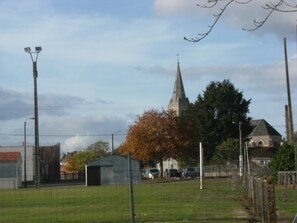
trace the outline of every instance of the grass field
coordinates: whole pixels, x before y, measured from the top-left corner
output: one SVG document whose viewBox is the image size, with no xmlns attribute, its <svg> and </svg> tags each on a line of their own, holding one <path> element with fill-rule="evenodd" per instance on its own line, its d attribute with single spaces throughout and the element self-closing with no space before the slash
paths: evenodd
<svg viewBox="0 0 297 223">
<path fill-rule="evenodd" d="M 275 190 L 276 196 L 276 209 L 280 216 L 279 215 L 280 220 L 284 220 L 291 223 L 297 213 L 297 190 L 296 190 L 285 188 L 282 186 L 276 186 Z"/>
<path fill-rule="evenodd" d="M 101 186 L 91 187 L 79 186 L 53 187 L 34 189 L 0 190 L 0 223 L 47 223 L 51 222 L 56 223 L 68 222 L 93 223 L 100 222 L 119 223 L 130 222 L 130 209 L 129 186 Z M 136 222 L 224 222 L 228 223 L 237 222 L 247 222 L 248 216 L 241 204 L 240 199 L 242 192 L 239 188 L 234 188 L 231 183 L 231 179 L 223 179 L 215 180 L 205 180 L 203 191 L 199 189 L 199 180 L 169 182 L 165 183 L 142 183 L 138 185 L 134 185 L 134 194 Z"/>
</svg>

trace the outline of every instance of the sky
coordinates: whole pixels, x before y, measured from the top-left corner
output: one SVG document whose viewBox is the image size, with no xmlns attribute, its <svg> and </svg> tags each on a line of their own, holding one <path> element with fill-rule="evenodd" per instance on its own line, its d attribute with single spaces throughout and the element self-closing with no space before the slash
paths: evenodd
<svg viewBox="0 0 297 223">
<path fill-rule="evenodd" d="M 208 2 L 203 0 L 136 0 L 104 0 L 86 0 L 82 1 L 70 0 L 0 0 L 0 146 L 15 146 L 22 145 L 24 140 L 24 124 L 26 120 L 27 144 L 34 145 L 34 121 L 30 119 L 34 114 L 34 90 L 31 57 L 25 52 L 24 47 L 42 46 L 37 62 L 38 72 L 39 141 L 40 145 L 61 144 L 61 152 L 65 153 L 83 149 L 97 141 L 105 141 L 111 144 L 113 133 L 115 146 L 123 142 L 128 129 L 143 112 L 152 109 L 166 109 L 173 92 L 177 62 L 179 60 L 186 95 L 192 103 L 204 91 L 211 81 L 222 81 L 227 78 L 243 94 L 245 99 L 251 99 L 249 116 L 255 119 L 265 119 L 285 138 L 285 117 L 284 108 L 287 103 L 287 94 L 285 74 L 283 37 L 287 39 L 290 82 L 294 121 L 296 118 L 296 91 L 297 87 L 296 66 L 296 13 L 274 13 L 264 26 L 253 32 L 245 31 L 241 28 L 252 28 L 254 19 L 263 19 L 266 12 L 261 6 L 265 1 L 254 1 L 248 5 L 234 4 L 228 9 L 208 37 L 197 43 L 186 41 L 184 37 L 191 38 L 207 31 L 214 19 L 213 14 L 218 13 L 221 5 L 210 10 L 196 5 Z"/>
</svg>

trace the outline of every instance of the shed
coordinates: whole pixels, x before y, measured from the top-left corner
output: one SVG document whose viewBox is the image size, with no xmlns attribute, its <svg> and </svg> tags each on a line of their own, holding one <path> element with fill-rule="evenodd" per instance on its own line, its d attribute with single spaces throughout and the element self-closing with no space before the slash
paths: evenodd
<svg viewBox="0 0 297 223">
<path fill-rule="evenodd" d="M 0 152 L 0 189 L 15 189 L 21 187 L 22 181 L 22 166 L 21 153 L 19 152 Z"/>
<path fill-rule="evenodd" d="M 86 178 L 85 176 L 86 182 L 86 186 L 103 185 L 129 184 L 128 161 L 127 157 L 116 155 L 108 155 L 110 156 L 103 157 L 97 160 L 95 160 L 87 164 L 85 168 Z M 133 183 L 139 183 L 141 178 L 140 171 L 140 166 L 139 161 L 131 160 L 131 164 L 132 174 Z"/>
</svg>

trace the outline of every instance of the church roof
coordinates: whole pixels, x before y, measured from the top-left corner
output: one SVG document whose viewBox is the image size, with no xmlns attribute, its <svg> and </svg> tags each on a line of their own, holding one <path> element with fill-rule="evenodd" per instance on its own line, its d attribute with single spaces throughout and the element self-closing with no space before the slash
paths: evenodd
<svg viewBox="0 0 297 223">
<path fill-rule="evenodd" d="M 180 68 L 179 62 L 177 63 L 176 78 L 174 86 L 172 99 L 173 98 L 177 99 L 182 98 L 186 98 L 185 92 L 182 79 Z"/>
<path fill-rule="evenodd" d="M 180 104 L 187 105 L 188 105 L 189 101 L 187 97 L 186 96 L 183 84 L 183 82 L 180 69 L 179 60 L 177 63 L 176 77 L 174 85 L 172 98 L 170 99 L 169 106 L 170 108 L 170 106 L 175 104 L 180 106 Z"/>
<path fill-rule="evenodd" d="M 275 136 L 281 136 L 281 134 L 276 131 L 270 124 L 263 119 L 259 119 L 261 120 L 253 120 L 251 121 L 251 125 L 254 126 L 252 133 L 250 133 L 250 136 L 262 136 L 266 135 Z"/>
</svg>

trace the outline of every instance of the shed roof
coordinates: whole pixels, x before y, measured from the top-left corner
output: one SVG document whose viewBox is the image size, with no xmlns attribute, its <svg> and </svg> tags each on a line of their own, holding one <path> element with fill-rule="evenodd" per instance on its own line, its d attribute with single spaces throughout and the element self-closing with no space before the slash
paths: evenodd
<svg viewBox="0 0 297 223">
<path fill-rule="evenodd" d="M 5 162 L 18 161 L 21 157 L 21 156 L 20 152 L 0 152 L 0 162 Z"/>
<path fill-rule="evenodd" d="M 100 158 L 89 162 L 87 165 L 88 166 L 97 166 L 102 164 L 106 165 L 110 164 L 118 164 L 122 162 L 126 162 L 127 161 L 127 157 L 118 155 L 109 155 L 101 157 Z M 131 158 L 131 162 L 134 163 L 139 163 L 139 161 L 133 160 Z"/>
</svg>

